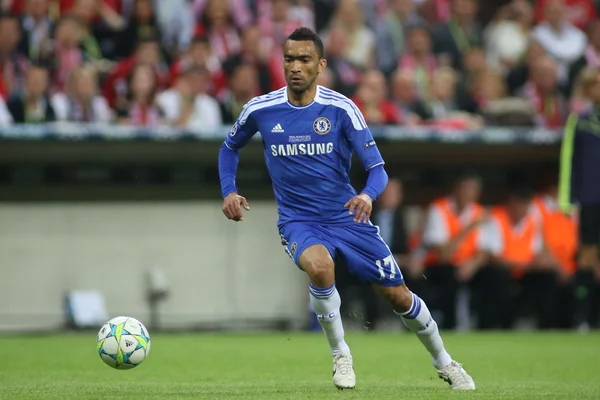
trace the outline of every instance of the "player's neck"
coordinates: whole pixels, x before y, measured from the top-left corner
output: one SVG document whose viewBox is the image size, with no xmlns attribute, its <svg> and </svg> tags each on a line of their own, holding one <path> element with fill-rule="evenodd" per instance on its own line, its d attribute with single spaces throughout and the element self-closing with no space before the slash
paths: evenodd
<svg viewBox="0 0 600 400">
<path fill-rule="evenodd" d="M 289 86 L 287 89 L 288 100 L 292 105 L 297 106 L 305 106 L 311 104 L 314 100 L 316 96 L 317 85 L 315 83 L 305 91 L 301 93 L 296 93 L 289 89 Z"/>
</svg>

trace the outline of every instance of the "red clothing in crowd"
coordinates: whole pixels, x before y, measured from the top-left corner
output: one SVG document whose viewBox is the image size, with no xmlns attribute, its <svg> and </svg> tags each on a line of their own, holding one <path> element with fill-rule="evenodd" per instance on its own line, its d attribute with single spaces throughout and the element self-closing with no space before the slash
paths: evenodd
<svg viewBox="0 0 600 400">
<path fill-rule="evenodd" d="M 585 29 L 588 23 L 597 17 L 597 11 L 592 0 L 564 0 L 567 11 L 567 20 L 581 29 Z M 535 19 L 537 23 L 544 21 L 545 18 L 544 11 L 547 4 L 550 0 L 537 0 L 535 3 Z"/>
</svg>

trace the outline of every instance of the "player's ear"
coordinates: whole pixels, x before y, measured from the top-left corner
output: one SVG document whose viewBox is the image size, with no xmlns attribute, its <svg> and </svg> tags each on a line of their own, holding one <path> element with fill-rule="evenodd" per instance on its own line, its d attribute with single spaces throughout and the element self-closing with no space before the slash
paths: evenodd
<svg viewBox="0 0 600 400">
<path fill-rule="evenodd" d="M 319 60 L 318 71 L 318 73 L 322 73 L 325 69 L 327 65 L 327 60 L 323 58 Z"/>
</svg>

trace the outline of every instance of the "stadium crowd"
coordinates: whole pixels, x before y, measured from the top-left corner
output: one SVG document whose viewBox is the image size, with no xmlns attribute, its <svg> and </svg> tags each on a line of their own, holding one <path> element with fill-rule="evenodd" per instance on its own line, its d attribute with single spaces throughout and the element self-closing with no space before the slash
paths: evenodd
<svg viewBox="0 0 600 400">
<path fill-rule="evenodd" d="M 284 86 L 281 48 L 286 36 L 299 26 L 308 26 L 319 32 L 324 40 L 328 65 L 318 82 L 353 99 L 370 124 L 421 125 L 466 128 L 490 125 L 562 128 L 570 112 L 592 107 L 583 88 L 597 82 L 600 65 L 600 23 L 593 0 L 489 1 L 495 16 L 484 26 L 478 20 L 478 0 L 4 0 L 0 1 L 0 125 L 59 121 L 116 123 L 147 127 L 165 124 L 197 130 L 210 130 L 234 122 L 247 100 Z M 510 194 L 508 202 L 485 212 L 478 202 L 480 183 L 476 176 L 466 175 L 458 179 L 452 192 L 431 204 L 415 234 L 407 234 L 401 211 L 401 182 L 392 179 L 372 216 L 405 272 L 409 285 L 427 301 L 443 329 L 457 328 L 457 302 L 464 287 L 471 287 L 481 328 L 510 328 L 514 322 L 514 299 L 523 294 L 530 297 L 540 328 L 588 326 L 594 278 L 590 270 L 579 271 L 577 259 L 577 221 L 558 212 L 556 179 L 552 179 L 537 196 L 521 189 Z M 374 328 L 380 314 L 371 295 L 362 293 L 369 321 Z M 355 283 L 340 272 L 338 288 L 341 292 Z"/>
<path fill-rule="evenodd" d="M 150 126 L 163 123 L 194 129 L 210 129 L 233 121 L 249 98 L 285 86 L 281 63 L 281 46 L 286 36 L 299 26 L 313 27 L 324 39 L 329 67 L 320 77 L 320 83 L 352 98 L 363 111 L 369 124 L 433 124 L 454 127 L 476 127 L 482 124 L 561 127 L 569 112 L 589 106 L 579 90 L 579 75 L 585 66 L 600 66 L 600 29 L 593 0 L 493 1 L 485 6 L 496 8 L 494 18 L 483 27 L 477 19 L 479 5 L 477 0 L 54 0 L 2 0 L 0 22 L 0 124 L 55 121 L 104 122 Z"/>
</svg>

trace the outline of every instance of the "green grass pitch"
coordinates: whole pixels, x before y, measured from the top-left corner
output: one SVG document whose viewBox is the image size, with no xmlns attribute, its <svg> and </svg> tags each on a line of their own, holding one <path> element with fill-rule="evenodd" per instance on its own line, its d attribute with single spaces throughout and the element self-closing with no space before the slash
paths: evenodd
<svg viewBox="0 0 600 400">
<path fill-rule="evenodd" d="M 114 370 L 104 364 L 96 352 L 95 333 L 54 336 L 0 336 L 0 400 L 46 399 L 109 400 L 194 399 L 425 399 L 564 399 L 575 400 L 600 398 L 600 379 L 597 372 L 600 359 L 600 334 L 516 333 L 492 333 L 444 334 L 446 345 L 450 352 L 473 376 L 478 387 L 475 392 L 452 392 L 446 383 L 440 380 L 431 366 L 429 357 L 413 334 L 349 334 L 347 340 L 353 351 L 358 388 L 338 392 L 331 383 L 331 359 L 326 341 L 321 334 L 160 334 L 152 335 L 152 348 L 149 357 L 136 369 L 126 371 Z"/>
</svg>

